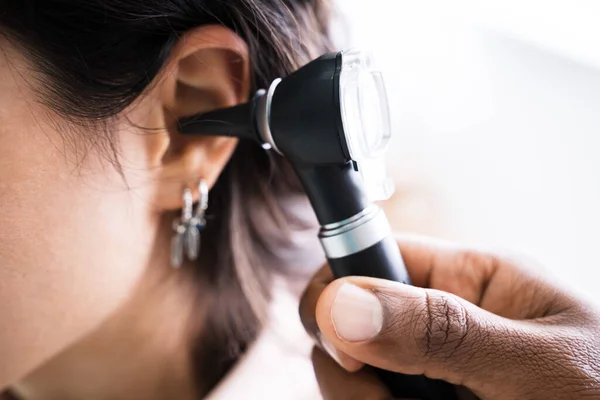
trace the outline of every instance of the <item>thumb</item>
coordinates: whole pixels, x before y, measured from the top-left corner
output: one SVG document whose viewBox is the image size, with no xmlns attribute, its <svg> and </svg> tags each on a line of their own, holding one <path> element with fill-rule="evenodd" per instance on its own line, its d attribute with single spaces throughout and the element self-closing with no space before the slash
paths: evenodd
<svg viewBox="0 0 600 400">
<path fill-rule="evenodd" d="M 322 333 L 334 346 L 354 359 L 379 368 L 411 375 L 423 375 L 476 389 L 484 386 L 491 374 L 498 378 L 510 365 L 515 365 L 513 357 L 521 357 L 513 343 L 524 342 L 515 339 L 523 330 L 515 322 L 492 314 L 454 295 L 436 290 L 424 289 L 372 278 L 353 277 L 336 280 L 325 290 L 319 299 L 316 310 L 316 319 Z"/>
</svg>

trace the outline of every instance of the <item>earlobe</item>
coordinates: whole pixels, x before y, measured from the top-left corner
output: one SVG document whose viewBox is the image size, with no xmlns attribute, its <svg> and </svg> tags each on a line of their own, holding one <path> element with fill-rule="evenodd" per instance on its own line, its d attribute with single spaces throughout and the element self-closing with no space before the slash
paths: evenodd
<svg viewBox="0 0 600 400">
<path fill-rule="evenodd" d="M 205 179 L 212 188 L 231 156 L 237 143 L 236 139 L 219 137 L 204 137 L 198 138 L 181 135 L 178 131 L 177 120 L 182 117 L 210 111 L 219 108 L 232 106 L 247 101 L 251 86 L 248 50 L 243 40 L 232 31 L 222 26 L 212 25 L 198 28 L 184 35 L 174 49 L 158 85 L 154 89 L 153 112 L 148 114 L 153 120 L 148 126 L 161 126 L 165 134 L 153 135 L 149 156 L 156 168 L 158 186 L 156 204 L 162 209 L 168 210 L 181 208 L 181 194 L 185 188 L 195 189 L 201 179 Z M 199 195 L 197 190 L 193 190 L 195 201 Z"/>
</svg>

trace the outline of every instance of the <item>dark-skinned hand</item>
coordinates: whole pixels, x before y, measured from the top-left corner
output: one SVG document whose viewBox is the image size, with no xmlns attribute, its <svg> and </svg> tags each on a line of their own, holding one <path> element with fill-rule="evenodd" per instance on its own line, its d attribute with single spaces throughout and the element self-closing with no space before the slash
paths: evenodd
<svg viewBox="0 0 600 400">
<path fill-rule="evenodd" d="M 314 278 L 304 294 L 300 308 L 304 325 L 321 346 L 313 352 L 313 364 L 325 400 L 388 400 L 393 397 L 365 364 L 405 374 L 421 374 L 455 384 L 462 400 L 475 398 L 504 400 L 517 399 L 600 399 L 600 312 L 594 307 L 552 282 L 528 263 L 494 254 L 422 239 L 398 239 L 414 287 L 374 278 L 352 277 L 334 280 L 328 267 L 323 268 Z"/>
</svg>

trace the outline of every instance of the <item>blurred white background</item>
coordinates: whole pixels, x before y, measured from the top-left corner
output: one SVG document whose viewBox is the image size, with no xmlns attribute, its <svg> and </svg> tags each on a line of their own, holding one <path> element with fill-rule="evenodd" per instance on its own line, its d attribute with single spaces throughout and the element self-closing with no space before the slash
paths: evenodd
<svg viewBox="0 0 600 400">
<path fill-rule="evenodd" d="M 390 214 L 395 227 L 477 244 L 511 249 L 532 256 L 571 283 L 600 299 L 596 284 L 600 274 L 600 147 L 600 23 L 600 2 L 592 0 L 547 1 L 535 0 L 457 0 L 450 2 L 419 0 L 338 0 L 344 21 L 336 31 L 340 46 L 356 46 L 372 50 L 385 71 L 391 103 L 395 135 L 389 158 L 391 172 L 398 183 L 398 197 L 390 206 Z"/>
</svg>

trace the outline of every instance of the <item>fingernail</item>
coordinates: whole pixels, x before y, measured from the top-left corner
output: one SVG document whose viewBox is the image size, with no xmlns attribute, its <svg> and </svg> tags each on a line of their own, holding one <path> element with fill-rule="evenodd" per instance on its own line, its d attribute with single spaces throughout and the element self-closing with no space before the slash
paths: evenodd
<svg viewBox="0 0 600 400">
<path fill-rule="evenodd" d="M 378 335 L 381 330 L 383 322 L 383 312 L 381 304 L 378 298 L 372 293 L 351 284 L 344 283 L 338 290 L 332 306 L 332 319 L 337 335 L 343 340 L 350 342 L 357 342 L 366 341 L 371 339 Z"/>
<path fill-rule="evenodd" d="M 322 349 L 335 361 L 343 368 L 350 372 L 355 372 L 361 369 L 365 364 L 338 350 L 333 344 L 320 333 L 316 336 L 318 336 L 318 341 Z"/>
</svg>

